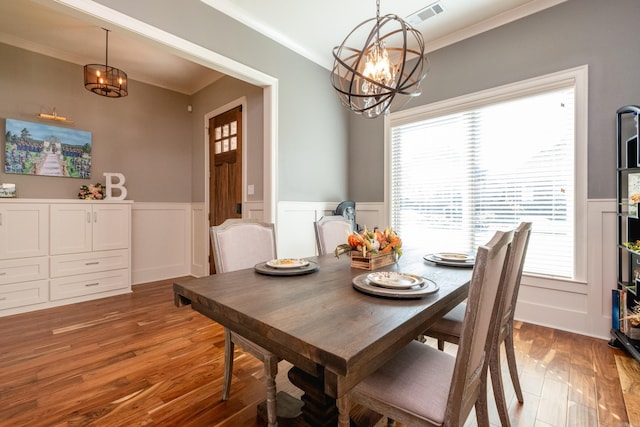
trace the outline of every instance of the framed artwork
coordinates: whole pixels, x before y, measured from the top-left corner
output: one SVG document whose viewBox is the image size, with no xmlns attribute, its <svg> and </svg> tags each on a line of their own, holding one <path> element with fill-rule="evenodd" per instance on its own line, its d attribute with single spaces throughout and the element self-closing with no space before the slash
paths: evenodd
<svg viewBox="0 0 640 427">
<path fill-rule="evenodd" d="M 91 178 L 91 162 L 92 140 L 91 132 L 12 119 L 6 119 L 5 158 L 4 172 L 8 173 L 79 178 L 86 179 Z"/>
</svg>

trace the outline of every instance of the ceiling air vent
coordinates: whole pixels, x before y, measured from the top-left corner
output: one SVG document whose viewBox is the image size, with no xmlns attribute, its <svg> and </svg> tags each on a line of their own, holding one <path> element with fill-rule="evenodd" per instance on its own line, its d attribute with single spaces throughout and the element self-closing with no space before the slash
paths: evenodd
<svg viewBox="0 0 640 427">
<path fill-rule="evenodd" d="M 445 11 L 442 6 L 439 2 L 435 2 L 424 8 L 419 10 L 407 17 L 406 21 L 411 25 L 414 26 L 418 25 L 430 18 Z"/>
</svg>

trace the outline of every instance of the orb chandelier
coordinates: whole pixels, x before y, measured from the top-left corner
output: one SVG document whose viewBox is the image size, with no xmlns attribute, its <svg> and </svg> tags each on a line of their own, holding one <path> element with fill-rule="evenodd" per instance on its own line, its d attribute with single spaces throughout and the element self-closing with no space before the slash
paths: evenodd
<svg viewBox="0 0 640 427">
<path fill-rule="evenodd" d="M 103 28 L 106 33 L 106 41 L 105 64 L 88 64 L 84 66 L 84 85 L 86 89 L 101 96 L 118 98 L 127 96 L 128 92 L 127 85 L 127 74 L 123 71 L 117 68 L 112 67 L 108 65 L 108 38 L 109 30 Z"/>
<path fill-rule="evenodd" d="M 376 17 L 362 22 L 348 34 L 342 44 L 333 49 L 334 63 L 331 75 L 331 82 L 343 105 L 354 112 L 369 118 L 374 118 L 403 106 L 412 98 L 421 94 L 421 83 L 428 71 L 428 61 L 424 51 L 424 40 L 422 34 L 396 15 L 390 14 L 380 17 L 380 1 L 376 0 Z M 350 44 L 361 43 L 365 39 L 362 49 L 353 48 Z M 373 24 L 367 35 L 366 30 Z"/>
</svg>

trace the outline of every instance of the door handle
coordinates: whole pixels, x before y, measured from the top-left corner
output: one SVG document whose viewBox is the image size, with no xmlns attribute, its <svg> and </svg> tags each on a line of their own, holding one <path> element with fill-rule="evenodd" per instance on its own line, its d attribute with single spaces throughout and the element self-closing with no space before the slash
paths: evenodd
<svg viewBox="0 0 640 427">
<path fill-rule="evenodd" d="M 236 206 L 236 214 L 242 214 L 242 203 L 237 203 Z"/>
</svg>

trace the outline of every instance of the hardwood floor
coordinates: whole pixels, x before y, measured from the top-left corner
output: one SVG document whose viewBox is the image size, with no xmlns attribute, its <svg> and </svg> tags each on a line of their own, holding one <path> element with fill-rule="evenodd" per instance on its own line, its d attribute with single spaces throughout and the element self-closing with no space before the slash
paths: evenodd
<svg viewBox="0 0 640 427">
<path fill-rule="evenodd" d="M 173 304 L 172 280 L 135 286 L 131 294 L 30 313 L 0 318 L 0 426 L 261 426 L 256 417 L 256 405 L 265 397 L 261 363 L 237 349 L 230 401 L 221 402 L 224 339 L 222 327 L 188 307 L 176 308 Z M 640 426 L 640 419 L 630 423 L 626 413 L 615 358 L 625 356 L 623 352 L 609 348 L 604 341 L 528 324 L 517 323 L 515 335 L 520 376 L 525 398 L 524 406 L 517 405 L 508 375 L 504 375 L 513 426 Z M 285 361 L 279 366 L 278 388 L 296 396 L 300 393 L 286 378 L 287 365 Z M 490 401 L 492 424 L 499 425 L 497 412 Z M 445 351 L 455 352 L 455 346 L 448 346 Z M 473 413 L 467 425 L 474 426 Z"/>
</svg>

